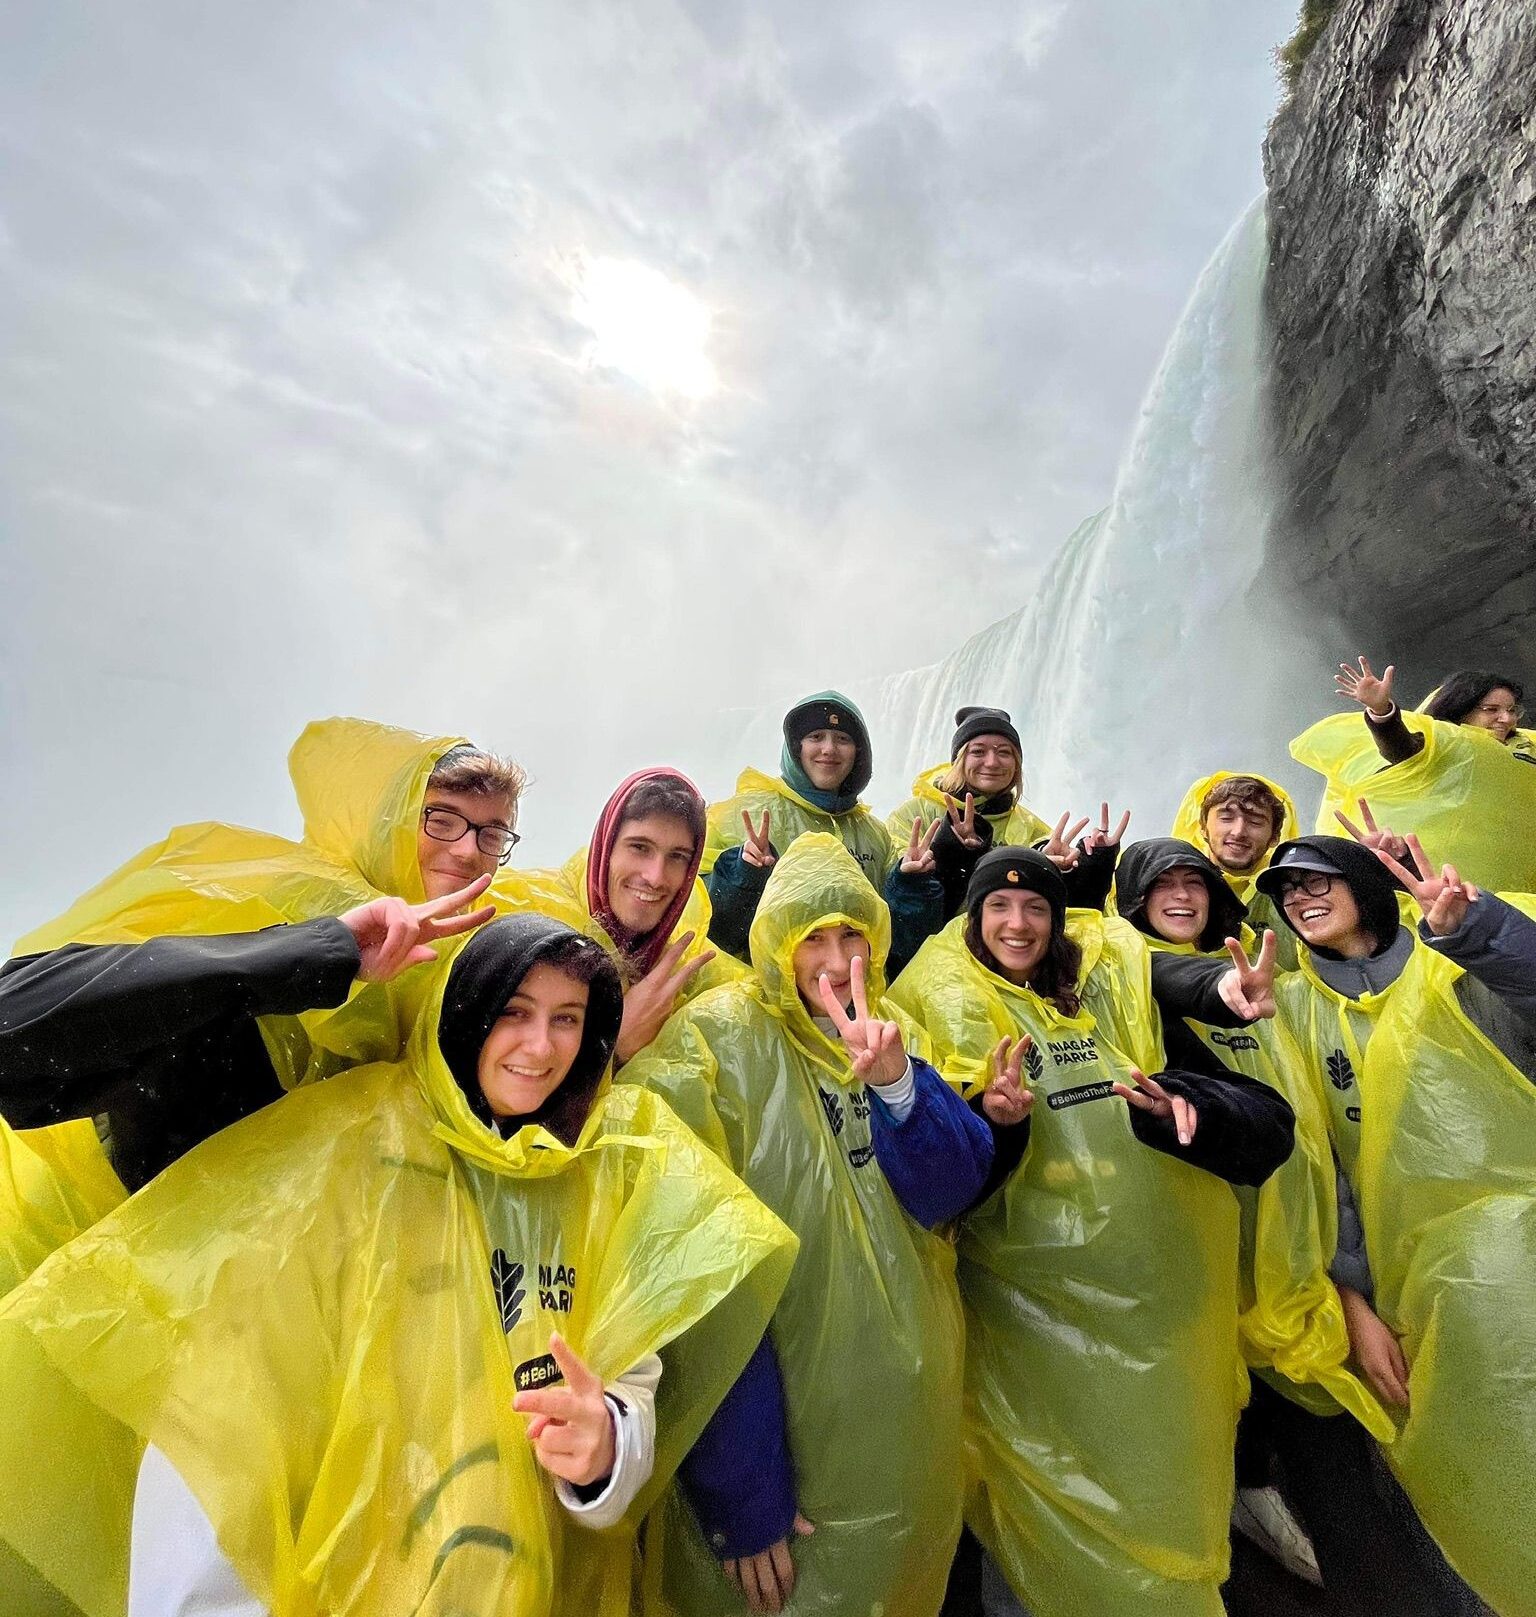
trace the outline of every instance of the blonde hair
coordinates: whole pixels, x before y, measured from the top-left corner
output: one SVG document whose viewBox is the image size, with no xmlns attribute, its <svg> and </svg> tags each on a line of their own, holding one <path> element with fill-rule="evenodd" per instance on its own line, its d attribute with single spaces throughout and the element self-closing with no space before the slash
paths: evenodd
<svg viewBox="0 0 1536 1617">
<path fill-rule="evenodd" d="M 949 796 L 963 796 L 967 788 L 964 765 L 965 750 L 972 743 L 968 741 L 958 754 L 946 773 L 938 781 L 938 790 Z M 1022 791 L 1023 780 L 1022 757 L 1019 749 L 1002 736 L 998 736 L 1011 754 L 1014 762 L 1014 777 L 1009 789 L 1017 794 Z M 971 741 L 978 740 L 978 736 L 972 737 Z"/>
</svg>

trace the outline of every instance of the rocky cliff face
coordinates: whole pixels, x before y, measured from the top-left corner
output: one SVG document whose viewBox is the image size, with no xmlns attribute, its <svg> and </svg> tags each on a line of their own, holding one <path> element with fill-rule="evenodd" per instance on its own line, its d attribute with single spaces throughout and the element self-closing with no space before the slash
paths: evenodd
<svg viewBox="0 0 1536 1617">
<path fill-rule="evenodd" d="M 1458 665 L 1510 668 L 1536 688 L 1536 113 L 1536 7 L 1527 0 L 1343 0 L 1272 126 L 1266 148 L 1270 258 L 1265 300 L 1273 347 L 1270 416 L 1284 486 L 1268 564 L 1276 584 L 1337 621 L 1347 643 L 1403 667 L 1405 697 L 1420 696 L 1433 678 Z"/>
</svg>

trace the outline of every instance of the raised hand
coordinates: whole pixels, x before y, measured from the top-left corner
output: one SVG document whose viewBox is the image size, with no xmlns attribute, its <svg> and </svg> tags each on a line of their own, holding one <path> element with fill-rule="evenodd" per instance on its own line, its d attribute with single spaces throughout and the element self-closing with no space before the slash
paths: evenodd
<svg viewBox="0 0 1536 1617">
<path fill-rule="evenodd" d="M 1275 1017 L 1277 1011 L 1274 990 L 1277 950 L 1277 940 L 1274 931 L 1267 929 L 1263 933 L 1257 960 L 1251 963 L 1242 944 L 1237 938 L 1227 938 L 1224 943 L 1234 966 L 1219 979 L 1218 992 L 1228 1008 L 1249 1022 Z"/>
<path fill-rule="evenodd" d="M 762 812 L 761 825 L 754 827 L 749 811 L 742 810 L 742 818 L 746 834 L 741 850 L 742 861 L 759 868 L 770 868 L 777 860 L 770 841 L 771 817 L 769 809 Z"/>
<path fill-rule="evenodd" d="M 614 1415 L 605 1398 L 602 1379 L 590 1370 L 558 1333 L 551 1333 L 549 1349 L 564 1377 L 564 1385 L 516 1393 L 512 1404 L 515 1411 L 533 1416 L 527 1434 L 539 1463 L 552 1474 L 576 1485 L 587 1485 L 611 1475 L 615 1459 Z"/>
<path fill-rule="evenodd" d="M 722 1568 L 728 1578 L 742 1591 L 751 1612 L 761 1614 L 775 1614 L 781 1612 L 790 1599 L 795 1583 L 795 1570 L 790 1553 L 790 1539 L 786 1537 L 769 1548 L 753 1556 L 724 1560 Z M 797 1512 L 792 1529 L 794 1536 L 805 1536 L 815 1532 L 814 1526 Z"/>
<path fill-rule="evenodd" d="M 1010 1126 L 1021 1122 L 1031 1111 L 1034 1095 L 1021 1081 L 1022 1064 L 1028 1051 L 1032 1048 L 1032 1036 L 1025 1034 L 1015 1041 L 1005 1036 L 992 1053 L 993 1078 L 983 1095 L 982 1106 L 988 1118 L 998 1126 Z"/>
<path fill-rule="evenodd" d="M 934 874 L 937 868 L 937 862 L 932 850 L 934 840 L 944 822 L 942 818 L 936 818 L 924 832 L 921 817 L 914 817 L 910 840 L 900 865 L 901 873 L 928 875 Z"/>
<path fill-rule="evenodd" d="M 952 798 L 947 798 L 946 811 L 949 822 L 956 836 L 964 846 L 974 849 L 983 846 L 983 838 L 976 832 L 976 823 L 974 793 L 967 791 L 962 805 Z"/>
<path fill-rule="evenodd" d="M 692 930 L 672 939 L 648 974 L 625 992 L 619 1037 L 615 1047 L 615 1064 L 620 1065 L 630 1059 L 654 1039 L 679 1002 L 681 995 L 699 972 L 716 957 L 716 951 L 709 948 L 685 963 L 683 957 L 696 936 Z"/>
<path fill-rule="evenodd" d="M 1459 929 L 1465 919 L 1469 906 L 1480 897 L 1480 889 L 1462 879 L 1453 865 L 1443 865 L 1437 876 L 1417 836 L 1410 832 L 1404 839 L 1408 856 L 1418 869 L 1410 871 L 1407 865 L 1382 848 L 1375 848 L 1376 856 L 1415 899 L 1431 932 L 1437 936 L 1445 936 Z"/>
<path fill-rule="evenodd" d="M 463 914 L 456 914 L 489 888 L 493 876 L 488 873 L 454 892 L 413 906 L 394 896 L 382 896 L 337 917 L 355 938 L 360 952 L 359 980 L 385 983 L 413 965 L 432 961 L 436 956 L 432 943 L 477 928 L 496 916 L 494 904 Z"/>
<path fill-rule="evenodd" d="M 1351 838 L 1374 851 L 1385 850 L 1399 860 L 1407 855 L 1407 842 L 1389 828 L 1378 828 L 1367 800 L 1362 797 L 1357 802 L 1357 808 L 1363 820 L 1363 826 L 1357 825 L 1341 810 L 1335 810 L 1335 817 Z"/>
<path fill-rule="evenodd" d="M 1113 1093 L 1126 1100 L 1128 1104 L 1159 1117 L 1172 1120 L 1179 1143 L 1186 1147 L 1192 1142 L 1198 1123 L 1198 1112 L 1194 1105 L 1183 1097 L 1170 1094 L 1154 1080 L 1133 1067 L 1130 1072 L 1135 1087 L 1116 1081 L 1112 1086 Z"/>
<path fill-rule="evenodd" d="M 1101 816 L 1099 825 L 1088 833 L 1084 845 L 1085 851 L 1090 854 L 1094 853 L 1105 847 L 1118 847 L 1128 826 L 1131 816 L 1129 810 L 1122 812 L 1112 833 L 1110 827 L 1110 808 L 1107 801 L 1101 804 Z"/>
<path fill-rule="evenodd" d="M 1347 1287 L 1339 1286 L 1339 1292 L 1351 1347 L 1351 1354 L 1371 1388 L 1383 1402 L 1404 1409 L 1409 1406 L 1408 1365 L 1400 1344 L 1388 1326 L 1374 1311 L 1363 1295 Z"/>
<path fill-rule="evenodd" d="M 1345 662 L 1340 664 L 1340 673 L 1334 676 L 1337 695 L 1359 703 L 1378 717 L 1385 717 L 1393 707 L 1392 689 L 1395 670 L 1394 665 L 1388 665 L 1381 676 L 1376 675 L 1367 658 L 1358 657 L 1358 669 Z"/>
<path fill-rule="evenodd" d="M 1071 870 L 1077 864 L 1079 856 L 1078 851 L 1073 845 L 1077 837 L 1089 823 L 1086 817 L 1080 818 L 1068 829 L 1069 811 L 1063 813 L 1053 829 L 1052 835 L 1041 850 L 1061 871 Z"/>
<path fill-rule="evenodd" d="M 863 958 L 855 955 L 851 964 L 852 1015 L 839 1003 L 826 972 L 819 979 L 820 996 L 849 1056 L 854 1076 L 867 1085 L 879 1087 L 898 1081 L 907 1070 L 908 1061 L 898 1024 L 871 1019 L 865 991 Z"/>
</svg>

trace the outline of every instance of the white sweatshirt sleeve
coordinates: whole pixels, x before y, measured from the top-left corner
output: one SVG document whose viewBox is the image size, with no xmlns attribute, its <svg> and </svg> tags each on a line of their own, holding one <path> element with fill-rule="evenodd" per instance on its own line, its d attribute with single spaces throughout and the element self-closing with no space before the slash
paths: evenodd
<svg viewBox="0 0 1536 1617">
<path fill-rule="evenodd" d="M 659 1356 L 648 1355 L 604 1390 L 615 1427 L 615 1460 L 605 1489 L 594 1498 L 583 1503 L 570 1483 L 556 1478 L 556 1494 L 562 1504 L 580 1524 L 597 1530 L 617 1524 L 650 1477 L 654 1464 L 655 1438 L 655 1392 L 663 1370 Z"/>
<path fill-rule="evenodd" d="M 267 1608 L 252 1596 L 219 1546 L 211 1522 L 188 1486 L 161 1451 L 152 1445 L 147 1448 L 138 1473 L 132 1520 L 127 1617 L 268 1617 Z"/>
</svg>

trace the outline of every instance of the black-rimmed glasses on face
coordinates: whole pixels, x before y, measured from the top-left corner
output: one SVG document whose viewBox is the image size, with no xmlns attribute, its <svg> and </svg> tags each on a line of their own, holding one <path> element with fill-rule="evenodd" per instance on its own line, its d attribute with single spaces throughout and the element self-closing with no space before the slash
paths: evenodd
<svg viewBox="0 0 1536 1617">
<path fill-rule="evenodd" d="M 1308 896 L 1321 897 L 1329 892 L 1335 878 L 1332 873 L 1317 871 L 1305 871 L 1292 874 L 1287 872 L 1281 876 L 1278 884 L 1281 901 L 1291 894 L 1299 890 Z"/>
<path fill-rule="evenodd" d="M 503 865 L 519 841 L 520 835 L 504 826 L 495 824 L 477 824 L 457 811 L 440 807 L 430 806 L 423 809 L 422 820 L 423 829 L 430 838 L 445 843 L 457 842 L 470 830 L 474 830 L 477 847 L 484 854 L 495 858 Z"/>
</svg>

